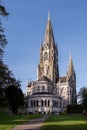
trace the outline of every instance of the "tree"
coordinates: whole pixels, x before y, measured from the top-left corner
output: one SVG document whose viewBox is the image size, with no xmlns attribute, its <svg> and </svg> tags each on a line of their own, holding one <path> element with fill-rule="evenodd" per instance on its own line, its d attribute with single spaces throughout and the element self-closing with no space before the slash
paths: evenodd
<svg viewBox="0 0 87 130">
<path fill-rule="evenodd" d="M 17 113 L 18 111 L 18 109 L 19 107 L 24 105 L 24 96 L 22 92 L 22 91 L 19 86 L 16 86 L 13 85 L 9 86 L 6 90 L 6 94 L 8 98 L 9 102 L 10 107 L 11 105 L 12 111 L 13 113 Z"/>
<path fill-rule="evenodd" d="M 7 44 L 6 36 L 4 34 L 4 29 L 2 28 L 2 24 L 0 20 L 0 60 L 2 60 L 4 52 L 4 49 Z"/>
<path fill-rule="evenodd" d="M 78 103 L 83 104 L 84 108 L 87 108 L 87 87 L 83 87 L 79 89 L 81 90 L 78 92 Z"/>
<path fill-rule="evenodd" d="M 7 40 L 5 35 L 4 32 L 4 28 L 2 27 L 2 23 L 0 18 L 0 107 L 5 107 L 6 105 L 6 104 L 11 106 L 13 111 L 13 112 L 17 112 L 16 111 L 19 106 L 24 104 L 24 96 L 21 89 L 20 88 L 21 85 L 19 80 L 16 80 L 16 79 L 13 74 L 12 71 L 10 71 L 7 65 L 5 65 L 3 61 L 4 49 L 5 48 L 7 44 Z M 0 1 L 0 15 L 2 19 L 2 16 L 6 17 L 10 14 L 6 11 L 6 8 L 2 5 L 1 4 L 1 0 Z"/>
<path fill-rule="evenodd" d="M 12 71 L 10 71 L 7 65 L 5 65 L 1 60 L 0 62 L 0 87 L 5 88 L 9 86 L 15 82 L 16 82 L 16 81 L 13 74 L 12 75 Z"/>
<path fill-rule="evenodd" d="M 21 88 L 20 90 L 21 83 L 18 79 L 17 81 L 12 72 L 13 71 L 10 71 L 7 65 L 5 65 L 1 60 L 0 63 L 0 107 L 5 107 L 7 105 L 11 105 L 10 100 L 13 99 L 14 102 L 14 99 L 13 98 L 16 96 L 18 104 L 17 107 L 20 105 L 23 105 L 24 103 L 24 99 L 23 94 Z M 11 92 L 13 94 L 12 97 L 10 96 Z M 12 90 L 12 88 L 10 89 L 11 86 L 14 86 Z M 9 90 L 9 92 L 7 95 L 7 90 Z M 16 89 L 17 91 L 17 93 L 15 93 Z M 14 93 L 13 91 L 14 90 Z M 14 97 L 13 96 L 14 94 Z"/>
<path fill-rule="evenodd" d="M 0 15 L 4 16 L 8 16 L 9 14 L 6 10 L 4 6 L 3 5 L 0 5 Z M 1 4 L 1 0 L 0 3 Z"/>
<path fill-rule="evenodd" d="M 7 79 L 7 74 L 8 68 L 3 62 L 4 49 L 7 44 L 6 36 L 4 34 L 4 28 L 2 26 L 1 17 L 0 20 L 0 107 L 4 106 L 5 107 L 7 103 L 8 105 L 8 101 L 6 96 L 4 87 L 8 86 L 6 85 Z M 7 17 L 9 14 L 6 10 L 4 6 L 2 5 L 1 4 L 1 0 L 0 1 L 0 16 L 2 16 Z"/>
<path fill-rule="evenodd" d="M 4 34 L 4 28 L 2 27 L 2 23 L 0 18 L 0 60 L 2 60 L 4 52 L 4 49 L 7 44 L 6 36 Z M 1 0 L 0 3 L 0 15 L 6 17 L 10 14 L 8 13 L 3 5 L 1 5 Z"/>
</svg>

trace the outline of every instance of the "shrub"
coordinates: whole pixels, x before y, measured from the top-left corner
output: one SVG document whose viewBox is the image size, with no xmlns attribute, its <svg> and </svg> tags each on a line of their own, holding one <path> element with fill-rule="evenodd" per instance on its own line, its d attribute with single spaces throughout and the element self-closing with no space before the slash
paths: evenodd
<svg viewBox="0 0 87 130">
<path fill-rule="evenodd" d="M 83 113 L 83 109 L 84 109 L 83 105 L 71 104 L 72 105 L 68 105 L 67 108 L 67 113 L 70 114 L 78 114 Z"/>
</svg>

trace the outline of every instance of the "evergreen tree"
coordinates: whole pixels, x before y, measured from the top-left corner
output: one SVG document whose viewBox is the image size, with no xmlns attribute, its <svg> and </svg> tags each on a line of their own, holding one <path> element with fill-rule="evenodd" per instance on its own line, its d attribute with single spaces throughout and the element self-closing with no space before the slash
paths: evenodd
<svg viewBox="0 0 87 130">
<path fill-rule="evenodd" d="M 84 108 L 87 108 L 87 87 L 84 87 L 80 88 L 80 90 L 78 94 L 78 102 L 81 104 L 83 104 Z"/>
<path fill-rule="evenodd" d="M 6 94 L 8 98 L 9 102 L 9 106 L 10 105 L 13 113 L 17 113 L 18 111 L 18 109 L 19 107 L 24 105 L 24 96 L 22 92 L 22 91 L 19 86 L 12 85 L 10 86 L 6 89 Z"/>
</svg>

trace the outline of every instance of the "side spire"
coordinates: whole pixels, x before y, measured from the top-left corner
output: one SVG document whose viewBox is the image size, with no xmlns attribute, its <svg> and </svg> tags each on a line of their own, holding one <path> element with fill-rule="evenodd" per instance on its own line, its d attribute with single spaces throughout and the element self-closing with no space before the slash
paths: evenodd
<svg viewBox="0 0 87 130">
<path fill-rule="evenodd" d="M 74 72 L 74 68 L 72 59 L 72 55 L 70 51 L 70 55 L 68 68 L 68 74 L 72 74 Z"/>
</svg>

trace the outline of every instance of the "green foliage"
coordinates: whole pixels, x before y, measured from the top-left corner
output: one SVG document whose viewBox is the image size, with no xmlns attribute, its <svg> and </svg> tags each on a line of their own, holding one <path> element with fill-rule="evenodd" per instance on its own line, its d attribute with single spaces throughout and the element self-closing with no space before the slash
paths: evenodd
<svg viewBox="0 0 87 130">
<path fill-rule="evenodd" d="M 4 89 L 0 87 L 0 108 L 5 107 L 3 108 L 8 107 L 9 104 L 8 101 L 7 97 L 6 97 Z"/>
<path fill-rule="evenodd" d="M 6 89 L 6 97 L 7 95 L 9 102 L 10 107 L 11 105 L 12 111 L 13 113 L 17 113 L 17 112 L 19 106 L 23 106 L 24 104 L 24 96 L 22 92 L 22 91 L 19 86 L 16 86 L 12 85 L 7 88 Z"/>
<path fill-rule="evenodd" d="M 10 105 L 12 108 L 12 109 L 14 113 L 21 104 L 21 107 L 24 103 L 24 96 L 20 88 L 18 88 L 22 85 L 20 85 L 20 81 L 17 81 L 12 72 L 13 71 L 10 71 L 7 65 L 5 65 L 3 61 L 4 49 L 6 47 L 7 43 L 6 37 L 4 33 L 4 30 L 2 26 L 1 19 L 0 20 L 0 107 L 5 107 Z M 0 16 L 4 16 L 5 17 L 9 15 L 9 13 L 8 13 L 3 5 L 1 5 L 1 0 L 0 1 Z M 11 88 L 12 88 L 14 89 L 12 90 Z M 14 86 L 12 87 L 10 86 Z"/>
<path fill-rule="evenodd" d="M 2 60 L 4 52 L 4 49 L 7 44 L 6 36 L 4 34 L 4 29 L 2 28 L 2 24 L 0 20 L 0 60 Z"/>
<path fill-rule="evenodd" d="M 41 130 L 86 130 L 87 128 L 87 122 L 85 121 L 87 121 L 86 117 L 85 119 L 84 116 L 80 115 L 72 115 L 74 116 L 66 115 L 51 115 L 43 124 L 43 128 L 42 126 Z"/>
<path fill-rule="evenodd" d="M 4 49 L 7 44 L 6 36 L 5 36 L 4 32 L 4 28 L 2 27 L 1 18 L 0 19 L 0 60 L 2 60 L 4 52 Z M 7 17 L 9 14 L 6 10 L 4 6 L 2 5 L 1 4 L 1 0 L 0 2 L 0 16 L 2 16 Z"/>
<path fill-rule="evenodd" d="M 67 108 L 67 113 L 70 114 L 72 113 L 73 114 L 83 113 L 83 109 L 84 109 L 83 105 L 78 104 L 80 105 L 74 104 L 70 104 L 72 105 L 68 105 Z"/>
<path fill-rule="evenodd" d="M 6 84 L 8 75 L 7 74 L 7 70 L 8 70 L 7 66 L 3 63 L 3 59 L 4 49 L 7 44 L 6 35 L 5 37 L 3 26 L 2 28 L 1 17 L 0 20 L 0 107 L 5 106 L 9 103 L 8 102 L 5 94 L 5 89 L 4 88 L 8 85 Z M 0 3 L 0 16 L 5 16 L 5 17 L 9 15 L 4 6 L 2 5 L 1 4 L 1 0 Z"/>
<path fill-rule="evenodd" d="M 9 69 L 7 65 L 5 65 L 1 60 L 0 63 L 0 87 L 5 88 L 9 86 L 9 85 L 14 83 L 15 81 L 15 79 L 12 73 Z"/>
<path fill-rule="evenodd" d="M 80 88 L 80 90 L 78 94 L 78 99 L 80 104 L 83 104 L 84 108 L 87 108 L 87 87 L 84 87 Z"/>
<path fill-rule="evenodd" d="M 1 4 L 1 0 L 0 1 L 0 15 L 5 16 L 5 17 L 9 15 L 9 13 L 7 12 L 5 7 Z"/>
<path fill-rule="evenodd" d="M 20 88 L 21 85 L 19 80 L 16 80 L 14 76 L 7 66 L 8 65 L 5 65 L 1 60 L 0 62 L 0 107 L 5 107 L 7 105 L 12 105 L 12 102 L 15 103 L 16 106 L 13 108 L 16 109 L 19 105 L 23 106 L 24 102 L 24 96 L 21 89 Z M 13 89 L 11 89 L 12 87 L 10 86 L 13 86 Z M 14 99 L 13 100 L 13 101 L 10 100 Z M 17 101 L 14 100 L 17 99 Z"/>
</svg>

